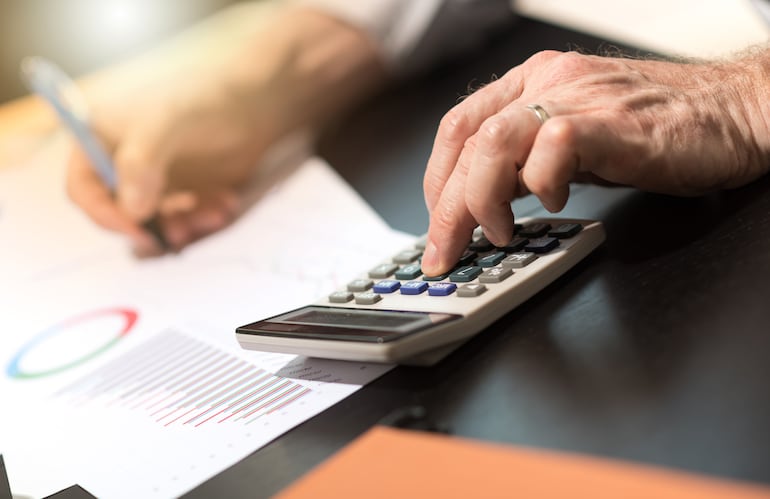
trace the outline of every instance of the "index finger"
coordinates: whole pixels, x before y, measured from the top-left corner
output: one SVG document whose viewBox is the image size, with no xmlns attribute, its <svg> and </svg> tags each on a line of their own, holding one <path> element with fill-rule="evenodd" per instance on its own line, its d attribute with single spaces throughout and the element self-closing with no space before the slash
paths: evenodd
<svg viewBox="0 0 770 499">
<path fill-rule="evenodd" d="M 102 181 L 92 167 L 89 159 L 81 147 L 74 144 L 67 162 L 66 189 L 69 196 L 96 224 L 104 228 L 124 234 L 138 245 L 147 245 L 147 236 L 135 222 L 119 209 L 110 191 Z"/>
<path fill-rule="evenodd" d="M 434 210 L 449 178 L 456 167 L 467 140 L 472 137 L 487 118 L 495 114 L 520 95 L 523 88 L 523 79 L 519 76 L 519 68 L 514 68 L 502 78 L 491 83 L 474 93 L 450 110 L 441 120 L 427 165 L 423 183 L 426 205 L 430 214 Z"/>
</svg>

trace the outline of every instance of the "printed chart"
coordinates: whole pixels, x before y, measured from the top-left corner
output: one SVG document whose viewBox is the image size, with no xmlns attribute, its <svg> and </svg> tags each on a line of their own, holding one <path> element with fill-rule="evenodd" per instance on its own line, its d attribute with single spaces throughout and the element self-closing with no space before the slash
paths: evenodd
<svg viewBox="0 0 770 499">
<path fill-rule="evenodd" d="M 136 322 L 138 314 L 135 310 L 126 308 L 110 308 L 91 311 L 87 313 L 72 317 L 37 334 L 12 357 L 6 368 L 6 374 L 9 378 L 22 379 L 38 378 L 53 375 L 81 365 L 113 347 L 131 331 Z M 98 338 L 95 347 L 74 358 L 61 361 L 61 354 L 57 346 L 60 341 L 75 341 L 79 338 L 63 338 L 70 333 L 81 334 L 95 324 L 96 333 L 105 338 L 101 342 Z M 34 370 L 27 369 L 23 366 L 36 356 L 41 357 L 55 357 L 48 366 Z M 113 322 L 112 326 L 106 324 L 106 332 L 101 322 L 106 320 Z"/>
<path fill-rule="evenodd" d="M 196 428 L 206 424 L 238 423 L 248 425 L 260 417 L 282 409 L 308 394 L 311 390 L 291 380 L 277 376 L 223 351 L 173 330 L 163 332 L 144 344 L 121 356 L 58 392 L 56 396 L 69 402 L 71 406 L 85 409 L 94 404 L 140 412 L 162 426 L 187 425 Z"/>
<path fill-rule="evenodd" d="M 413 237 L 392 231 L 325 163 L 311 158 L 230 226 L 176 254 L 137 261 L 121 237 L 100 230 L 70 203 L 63 191 L 63 170 L 41 157 L 38 163 L 0 175 L 0 204 L 2 211 L 0 258 L 0 389 L 4 405 L 0 415 L 0 452 L 4 457 L 14 494 L 42 498 L 77 483 L 98 497 L 162 498 L 179 496 L 390 370 L 391 366 L 333 361 L 242 350 L 235 339 L 234 328 L 260 316 L 272 315 L 311 301 L 369 265 L 376 255 L 389 254 Z"/>
</svg>

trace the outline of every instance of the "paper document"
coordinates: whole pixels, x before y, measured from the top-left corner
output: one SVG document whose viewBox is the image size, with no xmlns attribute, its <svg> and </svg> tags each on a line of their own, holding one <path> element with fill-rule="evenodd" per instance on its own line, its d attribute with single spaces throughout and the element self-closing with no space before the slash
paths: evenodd
<svg viewBox="0 0 770 499">
<path fill-rule="evenodd" d="M 585 0 L 578 2 L 567 2 L 560 0 L 511 0 L 516 13 L 573 29 L 663 55 L 703 58 L 728 57 L 752 45 L 764 45 L 770 35 L 770 28 L 750 0 L 646 0 L 642 2 L 625 2 L 614 0 Z"/>
<path fill-rule="evenodd" d="M 380 258 L 400 249 L 411 237 L 391 230 L 322 160 L 308 159 L 293 175 L 275 187 L 230 227 L 197 243 L 177 255 L 141 261 L 134 258 L 122 237 L 99 230 L 66 198 L 64 191 L 61 143 L 25 166 L 0 172 L 0 395 L 0 452 L 4 457 L 13 493 L 40 497 L 77 484 L 99 497 L 173 497 L 182 494 L 386 372 L 391 366 L 331 361 L 241 350 L 233 332 L 240 325 L 310 303 L 343 283 Z"/>
</svg>

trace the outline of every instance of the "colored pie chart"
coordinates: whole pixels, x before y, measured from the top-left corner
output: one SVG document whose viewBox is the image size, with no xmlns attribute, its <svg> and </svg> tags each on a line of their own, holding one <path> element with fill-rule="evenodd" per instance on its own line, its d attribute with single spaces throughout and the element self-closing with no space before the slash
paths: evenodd
<svg viewBox="0 0 770 499">
<path fill-rule="evenodd" d="M 138 313 L 134 310 L 127 308 L 106 308 L 91 311 L 68 318 L 45 329 L 34 336 L 13 356 L 6 368 L 6 373 L 9 378 L 20 379 L 35 379 L 60 373 L 79 366 L 100 355 L 113 347 L 129 334 L 137 321 Z"/>
</svg>

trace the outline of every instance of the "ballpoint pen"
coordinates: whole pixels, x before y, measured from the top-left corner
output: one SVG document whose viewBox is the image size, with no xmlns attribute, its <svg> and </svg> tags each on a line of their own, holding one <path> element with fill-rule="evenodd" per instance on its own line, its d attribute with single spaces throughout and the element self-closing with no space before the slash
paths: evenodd
<svg viewBox="0 0 770 499">
<path fill-rule="evenodd" d="M 8 478 L 4 461 L 3 457 L 0 453 L 0 499 L 12 499 L 12 496 Z"/>
<path fill-rule="evenodd" d="M 21 76 L 28 88 L 46 101 L 53 109 L 63 124 L 72 134 L 86 153 L 92 166 L 109 190 L 114 192 L 117 186 L 117 179 L 112 160 L 99 140 L 89 126 L 87 108 L 85 101 L 73 80 L 52 62 L 40 57 L 28 57 L 21 62 Z M 164 236 L 157 217 L 152 217 L 142 225 L 155 239 L 158 245 L 165 251 L 169 246 Z"/>
</svg>

